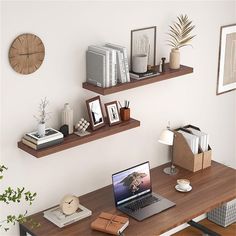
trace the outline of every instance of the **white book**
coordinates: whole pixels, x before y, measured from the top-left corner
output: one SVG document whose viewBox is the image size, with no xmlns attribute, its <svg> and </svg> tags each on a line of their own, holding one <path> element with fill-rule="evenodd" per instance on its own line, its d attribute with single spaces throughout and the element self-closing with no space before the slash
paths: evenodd
<svg viewBox="0 0 236 236">
<path fill-rule="evenodd" d="M 124 68 L 126 77 L 126 82 L 130 82 L 129 69 L 128 60 L 128 56 L 126 47 L 124 47 L 119 45 L 113 44 L 108 43 L 107 45 L 106 43 L 106 46 L 119 50 L 123 55 L 124 64 Z"/>
<path fill-rule="evenodd" d="M 105 56 L 105 75 L 106 81 L 105 79 L 106 86 L 104 87 L 110 87 L 110 53 L 109 51 L 104 49 L 105 48 L 98 47 L 100 46 L 90 45 L 92 46 L 88 46 L 88 50 L 91 51 L 101 54 Z"/>
<path fill-rule="evenodd" d="M 178 132 L 182 134 L 186 140 L 189 146 L 193 153 L 193 154 L 197 154 L 198 153 L 199 141 L 199 137 L 198 137 L 195 135 L 189 133 L 182 130 L 178 130 Z"/>
<path fill-rule="evenodd" d="M 208 150 L 209 140 L 209 136 L 208 134 L 201 131 L 197 130 L 193 128 L 186 128 L 189 130 L 195 135 L 199 137 L 200 145 L 201 148 L 204 152 Z"/>
<path fill-rule="evenodd" d="M 68 225 L 80 220 L 89 216 L 92 214 L 92 211 L 88 209 L 80 204 L 79 203 L 79 207 L 77 211 L 71 215 L 64 215 L 59 206 L 53 208 L 46 211 L 44 211 L 44 217 L 56 225 L 61 228 Z"/>
<path fill-rule="evenodd" d="M 106 56 L 100 53 L 99 53 L 92 51 L 87 51 L 86 54 L 86 78 L 87 82 L 95 85 L 99 87 L 105 88 L 107 84 L 106 83 Z"/>
<path fill-rule="evenodd" d="M 109 51 L 109 55 L 110 61 L 109 60 L 110 69 L 109 67 L 110 71 L 110 86 L 115 86 L 117 83 L 117 63 L 116 50 L 112 49 L 108 47 L 102 46 L 99 47 Z"/>
</svg>

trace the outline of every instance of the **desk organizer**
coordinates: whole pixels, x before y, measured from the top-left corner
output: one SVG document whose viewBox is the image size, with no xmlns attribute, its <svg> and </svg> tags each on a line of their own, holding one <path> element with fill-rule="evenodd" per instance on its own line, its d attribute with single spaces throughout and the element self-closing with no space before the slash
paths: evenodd
<svg viewBox="0 0 236 236">
<path fill-rule="evenodd" d="M 213 222 L 224 227 L 226 227 L 231 224 L 235 222 L 236 222 L 236 199 L 232 200 L 233 201 L 228 202 L 217 208 L 216 208 L 209 212 L 207 214 L 208 219 Z"/>
<path fill-rule="evenodd" d="M 209 145 L 208 147 L 208 151 L 203 152 L 199 146 L 198 154 L 193 154 L 193 153 L 186 140 L 181 133 L 177 132 L 177 131 L 182 129 L 185 128 L 191 128 L 189 127 L 196 129 L 200 131 L 201 130 L 197 127 L 191 125 L 187 125 L 182 128 L 175 130 L 175 135 L 173 149 L 173 163 L 181 167 L 191 171 L 194 172 L 204 169 L 211 166 L 211 161 L 212 151 Z"/>
</svg>

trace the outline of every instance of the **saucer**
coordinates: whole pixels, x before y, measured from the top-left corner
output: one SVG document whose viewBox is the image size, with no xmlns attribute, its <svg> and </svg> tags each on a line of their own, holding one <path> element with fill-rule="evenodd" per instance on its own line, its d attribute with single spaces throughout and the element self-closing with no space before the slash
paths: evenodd
<svg viewBox="0 0 236 236">
<path fill-rule="evenodd" d="M 183 189 L 178 186 L 180 185 L 176 185 L 175 188 L 177 191 L 184 192 L 188 192 L 192 190 L 192 186 L 188 186 L 190 187 L 187 189 Z"/>
</svg>

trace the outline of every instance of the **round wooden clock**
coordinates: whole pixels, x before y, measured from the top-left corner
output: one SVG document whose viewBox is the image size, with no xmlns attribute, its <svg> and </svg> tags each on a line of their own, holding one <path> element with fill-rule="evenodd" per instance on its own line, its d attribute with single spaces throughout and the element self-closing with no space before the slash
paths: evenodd
<svg viewBox="0 0 236 236">
<path fill-rule="evenodd" d="M 30 74 L 36 71 L 41 65 L 44 59 L 45 53 L 45 49 L 43 43 L 39 37 L 33 34 L 25 33 L 26 34 L 19 35 L 13 42 L 10 48 L 9 53 L 9 61 L 13 69 L 17 72 L 21 74 Z"/>
</svg>

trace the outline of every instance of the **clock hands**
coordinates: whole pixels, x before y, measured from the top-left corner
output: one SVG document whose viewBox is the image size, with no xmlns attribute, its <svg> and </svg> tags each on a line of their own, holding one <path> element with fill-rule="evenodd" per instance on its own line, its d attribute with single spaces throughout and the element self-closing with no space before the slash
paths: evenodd
<svg viewBox="0 0 236 236">
<path fill-rule="evenodd" d="M 72 200 L 68 202 L 64 202 L 70 204 L 73 202 L 73 198 Z"/>
<path fill-rule="evenodd" d="M 33 52 L 31 53 L 19 53 L 20 56 L 24 56 L 27 55 L 27 56 L 35 54 L 44 53 L 42 52 Z"/>
</svg>

